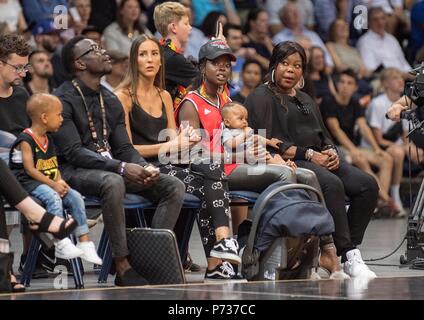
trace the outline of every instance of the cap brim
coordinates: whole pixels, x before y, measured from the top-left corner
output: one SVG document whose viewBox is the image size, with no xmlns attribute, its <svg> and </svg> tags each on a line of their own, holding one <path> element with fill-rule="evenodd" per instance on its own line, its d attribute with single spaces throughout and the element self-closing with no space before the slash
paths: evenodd
<svg viewBox="0 0 424 320">
<path fill-rule="evenodd" d="M 237 59 L 232 53 L 216 52 L 218 53 L 208 55 L 206 58 L 209 60 L 213 60 L 219 57 L 224 55 L 228 55 L 229 56 L 231 61 L 236 61 Z"/>
</svg>

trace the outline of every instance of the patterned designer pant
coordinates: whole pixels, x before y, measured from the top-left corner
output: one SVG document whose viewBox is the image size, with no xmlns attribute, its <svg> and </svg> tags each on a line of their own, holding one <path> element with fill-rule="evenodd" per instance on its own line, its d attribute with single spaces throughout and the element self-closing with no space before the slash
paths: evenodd
<svg viewBox="0 0 424 320">
<path fill-rule="evenodd" d="M 186 192 L 192 194 L 201 200 L 201 207 L 198 211 L 197 220 L 199 230 L 206 257 L 208 257 L 216 241 L 215 229 L 224 226 L 229 226 L 229 214 L 230 216 L 228 184 L 226 176 L 221 165 L 212 163 L 213 164 L 192 164 L 186 168 L 176 166 L 171 164 L 160 166 L 161 173 L 179 178 L 186 185 Z"/>
</svg>

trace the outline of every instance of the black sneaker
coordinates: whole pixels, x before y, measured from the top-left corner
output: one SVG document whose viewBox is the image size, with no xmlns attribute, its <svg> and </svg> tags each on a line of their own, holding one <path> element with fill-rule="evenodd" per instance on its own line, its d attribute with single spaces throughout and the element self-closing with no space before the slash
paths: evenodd
<svg viewBox="0 0 424 320">
<path fill-rule="evenodd" d="M 189 253 L 188 253 L 187 257 L 186 262 L 185 262 L 183 267 L 185 272 L 199 272 L 201 271 L 201 267 L 198 264 L 194 263 Z"/>
<path fill-rule="evenodd" d="M 55 257 L 55 249 L 54 247 L 50 249 L 46 249 L 42 248 L 39 253 L 37 261 L 37 263 L 39 263 L 42 268 L 52 273 L 57 273 L 59 269 L 60 270 L 64 270 L 63 266 L 66 267 L 68 277 L 69 276 L 73 276 L 72 269 L 70 262 L 67 260 Z"/>
<path fill-rule="evenodd" d="M 73 276 L 72 267 L 70 261 L 65 259 L 57 258 L 56 257 L 55 270 L 56 268 L 59 270 L 63 270 L 63 266 L 66 267 L 67 275 L 69 276 Z M 58 267 L 60 268 L 57 268 Z M 83 272 L 82 273 L 83 275 Z"/>
<path fill-rule="evenodd" d="M 210 270 L 208 269 L 206 270 L 205 279 L 214 280 L 229 280 L 233 279 L 236 275 L 231 264 L 227 261 L 223 261 L 221 264 L 217 265 L 214 269 Z"/>
<path fill-rule="evenodd" d="M 43 269 L 38 260 L 37 260 L 36 264 L 35 269 L 32 275 L 32 279 L 37 279 L 48 278 L 49 275 L 48 274 L 47 270 Z M 25 265 L 26 257 L 26 255 L 21 255 L 19 266 L 18 270 L 21 275 L 23 274 Z"/>
<path fill-rule="evenodd" d="M 55 264 L 56 263 L 55 252 L 54 247 L 51 249 L 47 249 L 41 248 L 38 255 L 37 262 L 42 268 L 50 272 L 54 272 Z"/>
<path fill-rule="evenodd" d="M 236 240 L 232 238 L 225 238 L 220 240 L 220 241 L 216 243 L 210 253 L 210 256 L 213 257 L 228 261 L 229 262 L 235 264 L 239 264 L 241 263 L 241 259 L 238 254 L 239 245 L 238 244 L 237 240 Z"/>
</svg>

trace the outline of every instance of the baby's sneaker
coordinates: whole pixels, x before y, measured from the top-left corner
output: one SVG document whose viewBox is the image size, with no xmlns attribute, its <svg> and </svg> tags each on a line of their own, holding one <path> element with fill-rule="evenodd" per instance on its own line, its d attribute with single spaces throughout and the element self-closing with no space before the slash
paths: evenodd
<svg viewBox="0 0 424 320">
<path fill-rule="evenodd" d="M 96 251 L 94 243 L 91 241 L 87 241 L 83 242 L 78 242 L 77 247 L 78 249 L 82 250 L 83 254 L 79 257 L 85 260 L 94 264 L 101 265 L 102 265 L 102 260 L 98 255 Z"/>
<path fill-rule="evenodd" d="M 75 246 L 69 238 L 65 238 L 56 242 L 55 243 L 55 255 L 57 258 L 66 259 L 73 259 L 79 257 L 83 254 L 83 251 Z"/>
</svg>

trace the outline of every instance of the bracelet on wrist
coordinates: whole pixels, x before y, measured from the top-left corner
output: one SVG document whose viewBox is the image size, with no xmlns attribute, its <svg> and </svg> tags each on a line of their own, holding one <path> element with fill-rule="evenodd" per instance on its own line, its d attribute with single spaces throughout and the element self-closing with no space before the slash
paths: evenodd
<svg viewBox="0 0 424 320">
<path fill-rule="evenodd" d="M 307 149 L 305 153 L 305 158 L 307 161 L 311 161 L 313 157 L 314 153 L 314 150 L 312 149 Z"/>
<path fill-rule="evenodd" d="M 119 169 L 119 175 L 124 176 L 125 170 L 126 162 L 121 162 Z"/>
</svg>

